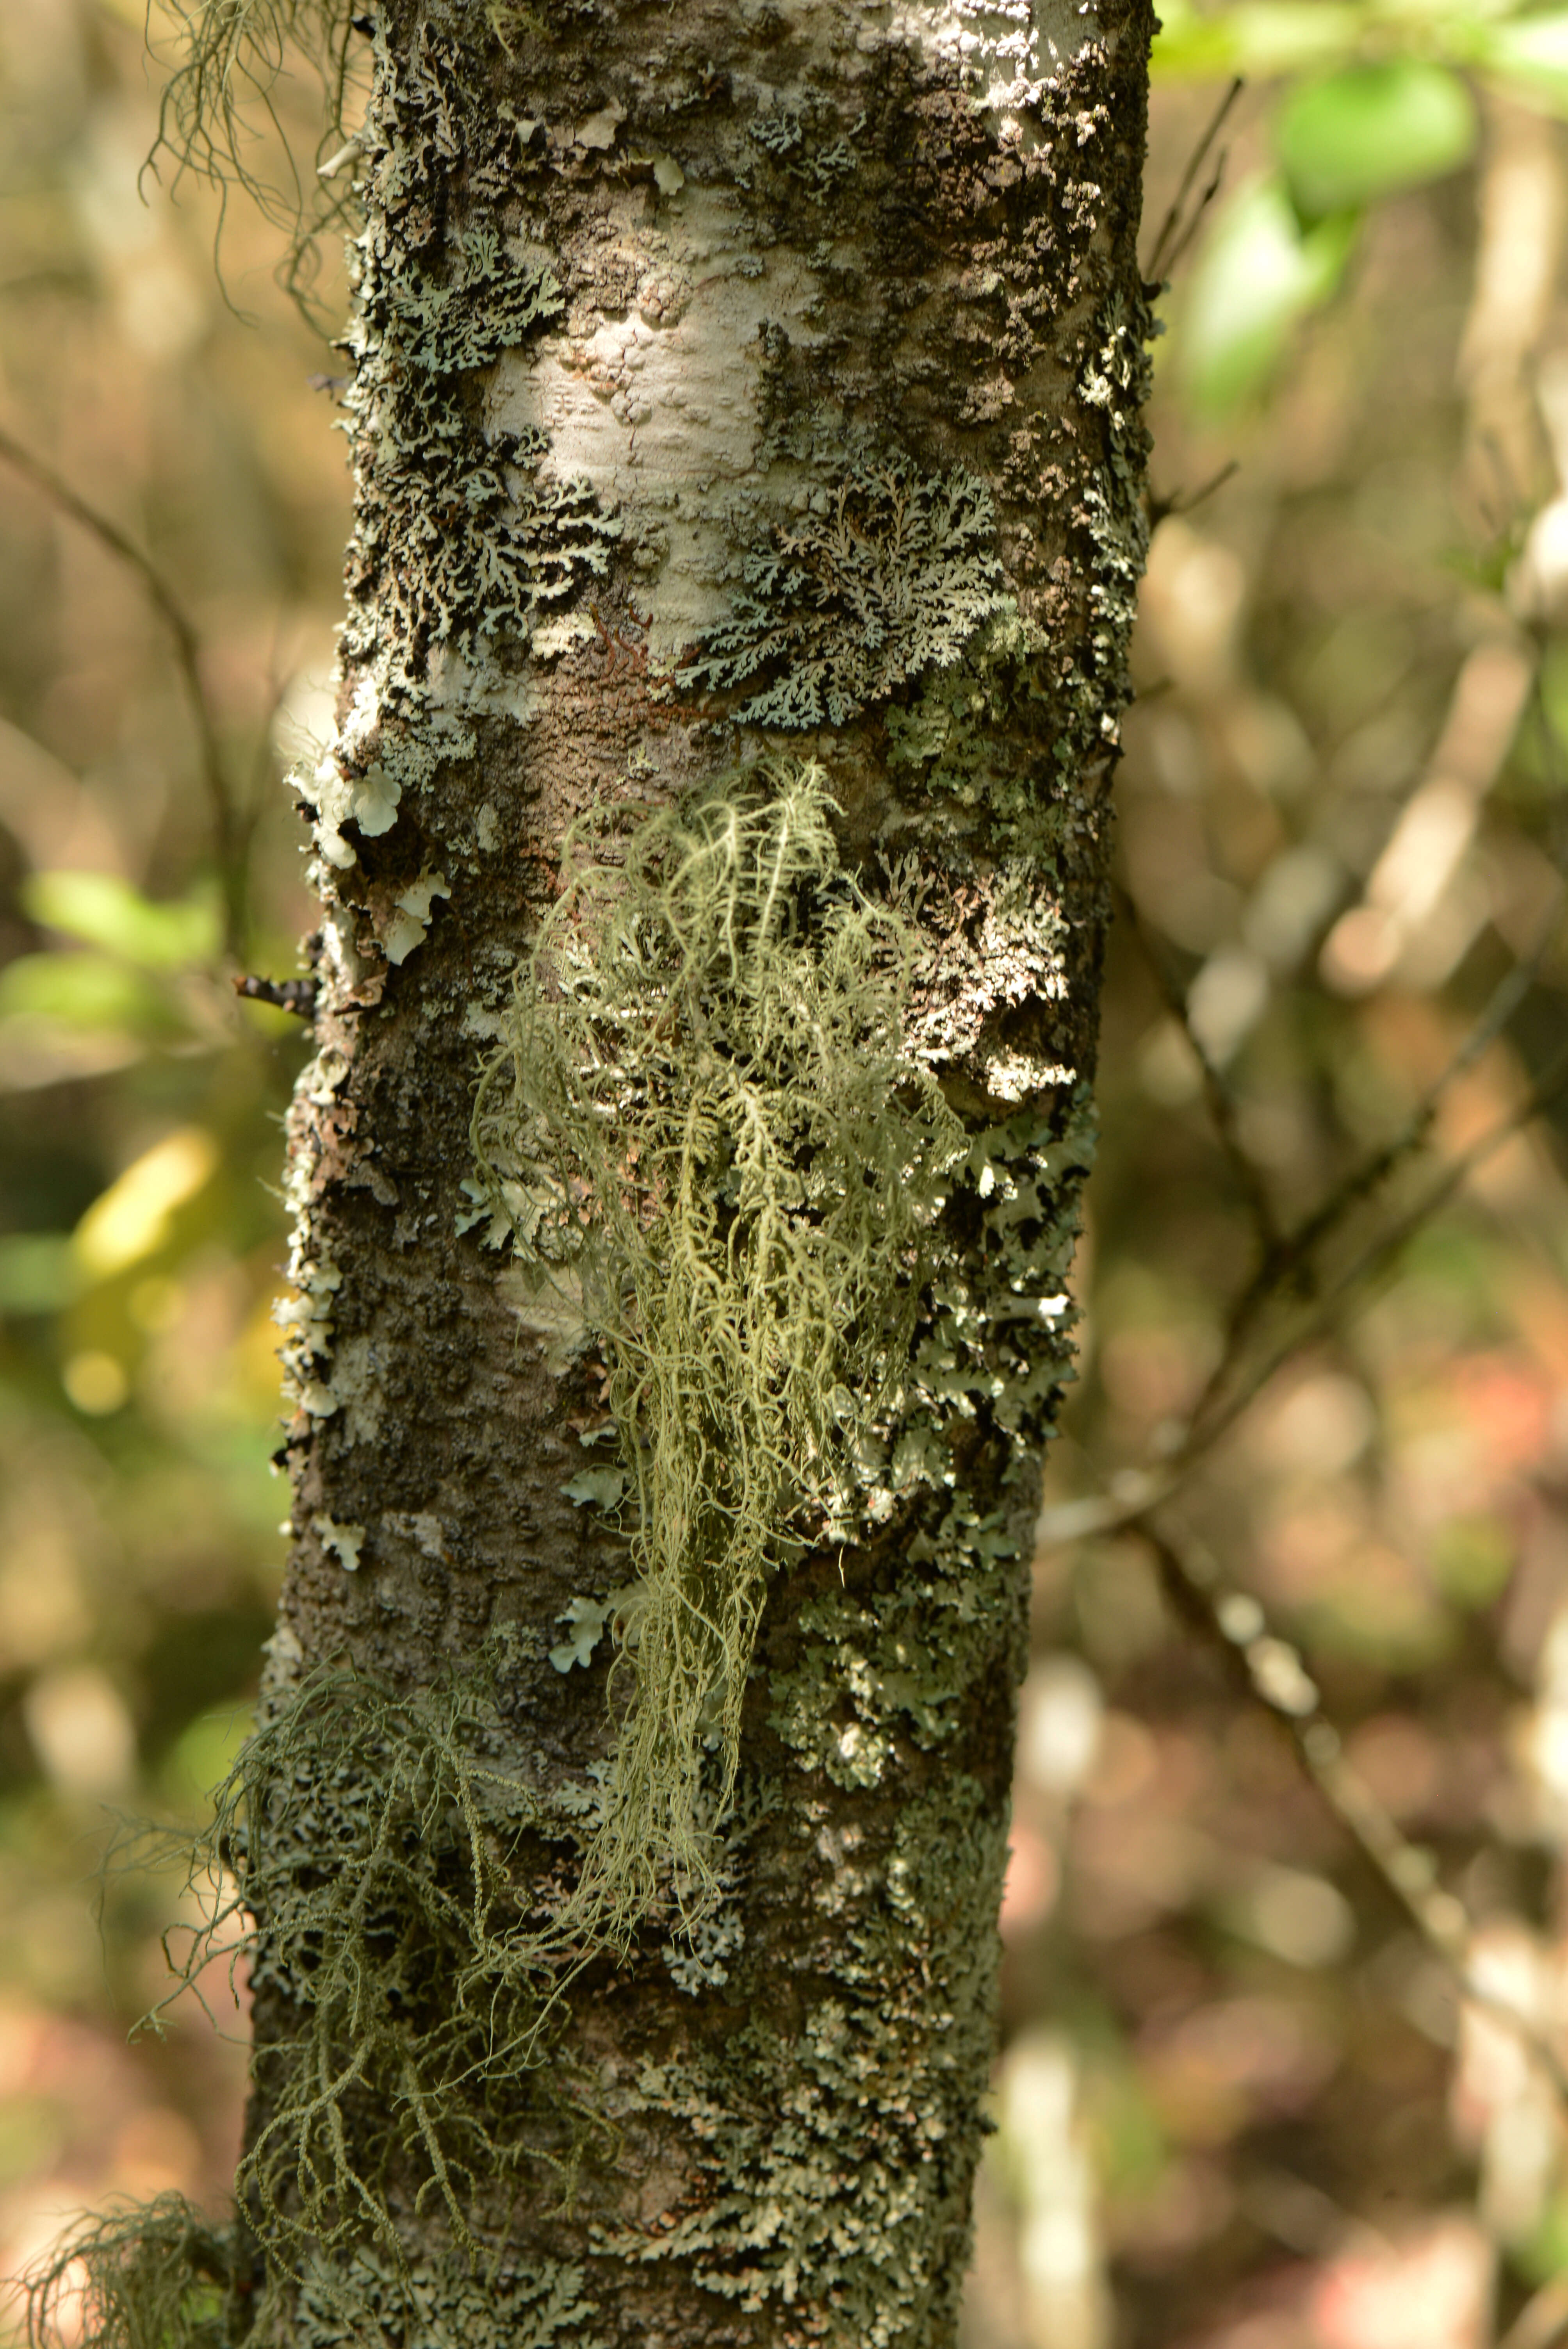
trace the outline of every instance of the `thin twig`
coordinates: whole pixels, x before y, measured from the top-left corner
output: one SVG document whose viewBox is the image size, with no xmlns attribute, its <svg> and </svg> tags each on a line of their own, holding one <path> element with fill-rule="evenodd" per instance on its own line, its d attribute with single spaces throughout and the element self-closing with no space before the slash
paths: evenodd
<svg viewBox="0 0 1568 2349">
<path fill-rule="evenodd" d="M 1485 1009 L 1444 1068 L 1420 1097 L 1398 1132 L 1350 1170 L 1261 1263 L 1231 1306 L 1221 1356 L 1191 1411 L 1194 1423 L 1201 1420 L 1225 1382 L 1251 1330 L 1268 1303 L 1290 1286 L 1299 1290 L 1312 1287 L 1314 1257 L 1358 1205 L 1364 1203 L 1428 1140 L 1446 1092 L 1496 1040 L 1538 976 L 1561 926 L 1568 884 L 1561 884 L 1531 951 L 1499 982 Z"/>
<path fill-rule="evenodd" d="M 1438 1884 L 1432 1857 L 1409 1840 L 1344 1754 L 1342 1738 L 1323 1710 L 1319 1691 L 1298 1650 L 1272 1629 L 1255 1595 L 1224 1583 L 1212 1560 L 1195 1545 L 1182 1546 L 1166 1531 L 1144 1521 L 1137 1530 L 1154 1556 L 1163 1586 L 1176 1609 L 1222 1658 L 1233 1682 L 1285 1727 L 1307 1777 L 1452 1977 L 1462 1997 L 1509 2028 L 1548 2077 L 1559 2098 L 1568 2106 L 1568 2073 L 1557 2050 L 1537 2026 L 1477 1977 L 1471 1921 L 1460 1899 Z"/>
<path fill-rule="evenodd" d="M 1367 1245 L 1320 1297 L 1305 1328 L 1274 1348 L 1233 1400 L 1205 1419 L 1195 1418 L 1189 1438 L 1175 1456 L 1180 1460 L 1211 1447 L 1295 1352 L 1326 1332 L 1349 1294 L 1388 1268 L 1412 1238 L 1498 1148 L 1542 1114 L 1568 1089 L 1568 1046 L 1550 1062 L 1547 1073 L 1513 1112 L 1489 1130 L 1471 1148 L 1452 1160 L 1418 1201 Z"/>
<path fill-rule="evenodd" d="M 1485 1161 L 1568 1091 L 1568 1047 L 1564 1047 L 1527 1097 L 1449 1165 L 1416 1203 L 1370 1242 L 1316 1301 L 1310 1317 L 1269 1350 L 1224 1405 L 1193 1420 L 1185 1436 L 1156 1466 L 1123 1472 L 1115 1482 L 1123 1488 L 1046 1509 L 1039 1522 L 1040 1538 L 1050 1543 L 1142 1527 L 1151 1513 L 1170 1499 L 1200 1462 L 1254 1402 L 1286 1362 L 1331 1328 L 1352 1294 L 1391 1266 L 1410 1240 Z"/>
<path fill-rule="evenodd" d="M 1170 1013 L 1181 1027 L 1200 1067 L 1207 1106 L 1222 1150 L 1244 1199 L 1258 1241 L 1261 1264 L 1272 1262 L 1286 1243 L 1263 1179 L 1241 1141 L 1235 1100 L 1218 1068 L 1192 1026 L 1186 995 L 1150 936 L 1139 906 L 1129 892 L 1118 884 L 1114 893 Z"/>
<path fill-rule="evenodd" d="M 1218 171 L 1179 243 L 1175 243 L 1186 201 L 1212 145 L 1245 84 L 1239 76 L 1232 81 L 1188 161 L 1159 233 L 1144 278 L 1147 285 L 1159 285 L 1190 240 L 1191 225 L 1200 218 L 1218 184 Z M 1222 171 L 1224 158 L 1222 154 L 1218 169 Z"/>
<path fill-rule="evenodd" d="M 243 961 L 245 940 L 245 844 L 227 786 L 215 717 L 202 680 L 200 637 L 183 607 L 149 555 L 113 522 L 87 502 L 66 481 L 10 435 L 0 429 L 0 456 L 57 506 L 137 573 L 169 634 L 192 715 L 202 781 L 209 802 L 224 905 L 225 947 L 235 961 Z"/>
<path fill-rule="evenodd" d="M 1233 458 L 1223 464 L 1194 491 L 1188 492 L 1178 490 L 1164 497 L 1150 494 L 1149 500 L 1149 519 L 1151 532 L 1167 517 L 1182 515 L 1193 511 L 1213 494 L 1240 471 L 1240 460 Z"/>
<path fill-rule="evenodd" d="M 1184 257 L 1195 238 L 1206 212 L 1222 187 L 1230 150 L 1222 150 L 1215 167 L 1179 238 L 1171 248 L 1165 263 L 1167 282 Z"/>
</svg>

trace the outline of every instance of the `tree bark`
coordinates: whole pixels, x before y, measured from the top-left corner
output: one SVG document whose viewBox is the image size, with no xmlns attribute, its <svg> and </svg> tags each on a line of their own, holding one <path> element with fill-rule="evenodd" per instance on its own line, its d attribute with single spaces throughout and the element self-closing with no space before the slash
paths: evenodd
<svg viewBox="0 0 1568 2349">
<path fill-rule="evenodd" d="M 298 1088 L 287 1142 L 297 1301 L 287 1308 L 294 1542 L 248 1777 L 231 1795 L 225 1851 L 253 1908 L 256 2073 L 241 2186 L 267 2323 L 301 2342 L 940 2344 L 953 2341 L 993 2037 L 1015 1688 L 1022 1668 L 1038 1463 L 1071 1362 L 1065 1284 L 1088 1154 L 1112 772 L 1142 524 L 1144 294 L 1135 259 L 1150 15 L 1146 0 L 847 6 L 842 0 L 387 0 L 376 19 L 346 412 L 356 491 L 336 737 L 300 789 L 316 843 L 318 1049 Z M 552 971 L 528 957 L 562 891 L 568 828 L 593 822 L 612 885 L 641 822 L 727 788 L 765 821 L 770 795 L 820 770 L 840 867 L 801 895 L 797 934 L 851 901 L 905 939 L 897 1049 L 963 1128 L 903 1291 L 913 1330 L 837 1523 L 801 1489 L 780 1525 L 739 1707 L 732 1784 L 714 1731 L 701 1765 L 716 1892 L 690 1898 L 655 1839 L 650 1889 L 617 1931 L 578 1899 L 639 1694 L 624 1594 L 661 1529 L 637 1518 L 637 1465 L 659 1431 L 615 1423 L 615 1337 L 519 1273 L 523 1214 L 475 1164 L 475 1085 L 507 1038 L 520 976 L 549 1017 Z"/>
</svg>

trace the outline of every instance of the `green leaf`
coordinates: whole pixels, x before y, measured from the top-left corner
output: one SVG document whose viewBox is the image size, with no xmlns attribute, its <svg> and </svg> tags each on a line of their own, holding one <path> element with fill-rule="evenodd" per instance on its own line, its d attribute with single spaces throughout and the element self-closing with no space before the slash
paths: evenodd
<svg viewBox="0 0 1568 2349">
<path fill-rule="evenodd" d="M 1514 86 L 1519 95 L 1554 112 L 1568 114 L 1568 10 L 1545 12 L 1481 27 L 1470 51 L 1475 64 L 1484 71 Z"/>
<path fill-rule="evenodd" d="M 0 1018 L 30 1017 L 57 1021 L 69 1028 L 107 1030 L 140 1036 L 171 1034 L 179 1027 L 161 994 L 146 976 L 107 956 L 84 952 L 37 953 L 17 957 L 0 973 Z"/>
<path fill-rule="evenodd" d="M 1254 4 L 1202 13 L 1187 0 L 1161 0 L 1161 26 L 1151 51 L 1151 73 L 1156 80 L 1217 79 L 1237 75 L 1255 81 L 1335 65 L 1354 56 L 1364 29 L 1364 12 L 1353 5 L 1336 5 L 1336 0 L 1254 0 Z"/>
<path fill-rule="evenodd" d="M 1348 213 L 1304 230 L 1281 182 L 1271 178 L 1243 189 L 1222 213 L 1202 254 L 1179 321 L 1176 361 L 1186 400 L 1199 419 L 1214 422 L 1227 416 L 1265 384 L 1284 355 L 1297 320 L 1333 294 L 1343 273 L 1358 221 Z"/>
<path fill-rule="evenodd" d="M 1475 106 L 1462 80 L 1439 66 L 1416 59 L 1394 59 L 1356 66 L 1290 92 L 1274 122 L 1274 144 L 1293 197 L 1303 216 L 1310 220 L 1364 206 L 1379 197 L 1441 177 L 1463 164 L 1473 151 L 1476 136 Z"/>
<path fill-rule="evenodd" d="M 183 900 L 155 902 L 144 897 L 120 876 L 102 871 L 54 871 L 29 876 L 20 893 L 26 911 L 36 921 L 150 970 L 175 971 L 211 963 L 215 957 L 220 941 L 220 918 L 216 898 L 203 890 Z"/>
</svg>

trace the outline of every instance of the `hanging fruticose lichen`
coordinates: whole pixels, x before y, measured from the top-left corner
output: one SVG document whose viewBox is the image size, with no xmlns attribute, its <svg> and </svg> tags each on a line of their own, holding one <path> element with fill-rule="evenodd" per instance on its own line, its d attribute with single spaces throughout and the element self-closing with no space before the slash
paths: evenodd
<svg viewBox="0 0 1568 2349">
<path fill-rule="evenodd" d="M 28 2342 L 87 2342 L 95 2349 L 222 2349 L 231 2337 L 224 2316 L 233 2277 L 233 2238 L 200 2215 L 179 2194 L 169 2192 L 144 2206 L 86 2220 L 25 2279 L 24 2321 Z"/>
<path fill-rule="evenodd" d="M 398 2269 L 406 2253 L 391 2213 L 392 2179 L 418 2177 L 414 2207 L 439 2207 L 457 2246 L 477 2252 L 469 2220 L 482 2184 L 510 2173 L 521 2155 L 516 2118 L 536 2096 L 549 2105 L 529 2137 L 531 2158 L 562 2179 L 577 2161 L 593 2116 L 575 2102 L 570 2064 L 542 2064 L 558 1992 L 580 1960 L 548 1909 L 528 1900 L 526 1847 L 557 1845 L 568 1868 L 583 1840 L 581 1825 L 497 1758 L 507 1744 L 489 1664 L 427 1690 L 401 1694 L 351 1670 L 316 1673 L 266 1714 L 213 1796 L 213 1818 L 200 1837 L 156 1839 L 167 1857 L 185 1857 L 190 1924 L 165 1940 L 178 1995 L 216 1961 L 244 1969 L 253 1993 L 286 2002 L 297 2028 L 255 2049 L 259 2119 L 240 2163 L 236 2190 L 263 2229 L 270 2265 L 304 2273 L 313 2257 L 374 2240 Z M 178 2242 L 146 2274 L 111 2240 L 99 2260 L 107 2292 L 179 2283 Z"/>
<path fill-rule="evenodd" d="M 167 0 L 163 10 L 149 12 L 149 32 L 157 39 L 160 15 L 174 19 L 177 63 L 163 89 L 157 140 L 148 163 L 153 171 L 170 167 L 175 187 L 187 171 L 211 182 L 220 193 L 220 238 L 230 189 L 239 188 L 289 240 L 280 276 L 295 298 L 310 308 L 323 236 L 350 222 L 357 209 L 353 174 L 345 170 L 356 149 L 349 126 L 362 106 L 364 75 L 356 57 L 356 34 L 364 29 L 365 16 L 353 0 Z M 275 103 L 276 85 L 286 78 L 321 86 L 321 127 L 311 168 L 304 157 L 293 153 Z M 257 119 L 269 122 L 278 142 L 271 154 L 257 160 Z"/>
<path fill-rule="evenodd" d="M 840 864 L 819 765 L 761 765 L 679 806 L 658 809 L 624 835 L 615 816 L 600 819 L 615 862 L 593 860 L 588 825 L 567 843 L 568 883 L 521 981 L 480 1083 L 472 1132 L 484 1192 L 531 1279 L 566 1299 L 603 1350 L 612 1409 L 634 1497 L 630 1540 L 637 1577 L 622 1660 L 631 1671 L 607 1806 L 574 1906 L 583 1926 L 619 1940 L 666 1894 L 690 1920 L 713 1895 L 709 1827 L 734 1785 L 746 1679 L 770 1575 L 804 1541 L 845 1537 L 859 1451 L 900 1408 L 944 1176 L 965 1148 L 962 1127 L 903 1037 L 915 938 L 894 904 L 873 902 Z"/>
</svg>

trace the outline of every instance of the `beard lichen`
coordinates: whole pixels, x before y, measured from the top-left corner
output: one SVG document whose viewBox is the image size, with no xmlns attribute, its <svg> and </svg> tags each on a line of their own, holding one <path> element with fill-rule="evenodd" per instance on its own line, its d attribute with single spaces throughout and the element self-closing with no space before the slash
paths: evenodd
<svg viewBox="0 0 1568 2349">
<path fill-rule="evenodd" d="M 614 2140 L 551 2028 L 561 1994 L 593 1955 L 552 1924 L 549 1901 L 577 1868 L 584 1832 L 572 1811 L 495 1764 L 506 1743 L 503 1644 L 480 1671 L 406 1694 L 348 1670 L 318 1672 L 270 1709 L 212 1797 L 212 1817 L 198 1838 L 152 1837 L 161 1857 L 183 1857 L 192 1923 L 164 1938 L 175 1987 L 153 2018 L 218 1964 L 244 1973 L 256 2003 L 256 2120 L 235 2177 L 236 2210 L 225 2223 L 205 2219 L 176 2194 L 91 2220 L 69 2233 L 25 2281 L 26 2339 L 38 2349 L 220 2349 L 232 2340 L 385 2343 L 389 2334 L 433 2349 L 583 2340 L 582 2270 L 519 2256 L 475 2232 L 471 2215 L 529 2160 L 551 2206 L 570 2209 L 583 2159 Z M 408 2223 L 447 2246 L 433 2261 L 409 2251 Z"/>
<path fill-rule="evenodd" d="M 176 188 L 187 171 L 211 183 L 221 192 L 220 241 L 230 189 L 238 187 L 288 242 L 280 277 L 301 306 L 309 309 L 322 235 L 350 222 L 356 210 L 349 123 L 360 108 L 365 78 L 356 69 L 354 40 L 366 20 L 355 0 L 164 0 L 162 10 L 149 9 L 150 40 L 160 13 L 174 19 L 177 63 L 163 89 L 157 138 L 147 164 L 155 174 L 167 158 Z M 322 91 L 321 129 L 313 157 L 302 165 L 291 148 L 278 102 L 278 88 L 300 68 Z M 258 119 L 277 135 L 279 171 L 264 171 L 256 151 Z"/>
<path fill-rule="evenodd" d="M 405 2253 L 390 2205 L 437 2218 L 459 2251 L 481 2258 L 469 2214 L 520 2158 L 519 2108 L 536 2099 L 543 2114 L 529 2140 L 564 2195 L 596 2120 L 556 2054 L 544 2074 L 554 2003 L 585 1957 L 551 1921 L 551 1884 L 573 1873 L 583 1832 L 570 1815 L 492 1759 L 506 1744 L 499 1655 L 483 1670 L 425 1691 L 401 1694 L 354 1671 L 324 1671 L 308 1680 L 260 1724 L 215 1795 L 211 1824 L 188 1853 L 188 1892 L 199 1920 L 180 1948 L 165 1937 L 178 1998 L 217 1958 L 244 1968 L 262 2018 L 281 2007 L 292 2019 L 282 2037 L 260 2026 L 254 2050 L 257 2121 L 240 2164 L 235 2190 L 263 2235 L 272 2266 L 301 2274 L 309 2259 L 372 2240 L 397 2266 Z"/>
<path fill-rule="evenodd" d="M 235 2282 L 233 2230 L 214 2225 L 172 2191 L 144 2206 L 134 2206 L 88 2220 L 73 2230 L 23 2280 L 25 2335 L 33 2349 L 71 2341 L 96 2349 L 224 2349 L 231 2337 L 225 2314 Z"/>
<path fill-rule="evenodd" d="M 565 888 L 521 978 L 480 1085 L 471 1131 L 482 1194 L 529 1278 L 568 1297 L 603 1353 L 608 1396 L 634 1503 L 631 1551 L 639 1581 L 619 1665 L 632 1673 L 605 1806 L 571 1911 L 578 1929 L 623 1943 L 660 1898 L 672 1897 L 688 1926 L 716 1897 L 711 1830 L 734 1788 L 746 1680 L 770 1577 L 805 1542 L 850 1537 L 861 1454 L 900 1409 L 948 1170 L 966 1148 L 963 1128 L 904 1039 L 916 935 L 895 902 L 874 902 L 840 864 L 822 769 L 782 762 L 755 768 L 618 833 L 614 817 L 600 817 L 614 863 L 587 856 L 591 823 L 567 842 Z"/>
<path fill-rule="evenodd" d="M 592 2331 L 594 2309 L 583 2292 L 584 2270 L 578 2263 L 502 2253 L 487 2259 L 481 2271 L 454 2256 L 395 2258 L 364 2243 L 335 2258 L 313 2250 L 288 2293 L 266 2290 L 265 2271 L 255 2268 L 249 2232 L 237 2217 L 214 2224 L 173 2192 L 73 2229 L 24 2282 L 23 2334 L 30 2349 L 228 2349 L 242 2339 L 270 2349 L 307 2342 L 315 2349 L 604 2349 Z"/>
</svg>

